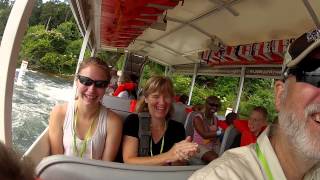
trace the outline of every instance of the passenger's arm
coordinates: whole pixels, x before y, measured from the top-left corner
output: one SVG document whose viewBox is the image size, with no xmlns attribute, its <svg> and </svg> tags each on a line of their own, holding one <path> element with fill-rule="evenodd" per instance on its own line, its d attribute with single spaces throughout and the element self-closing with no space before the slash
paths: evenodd
<svg viewBox="0 0 320 180">
<path fill-rule="evenodd" d="M 129 164 L 150 165 L 165 165 L 169 163 L 173 163 L 179 161 L 181 161 L 187 159 L 195 154 L 197 150 L 197 144 L 191 142 L 190 138 L 187 139 L 175 144 L 169 151 L 161 154 L 150 157 L 138 157 L 138 152 L 139 142 L 138 138 L 130 136 L 125 135 L 123 139 L 123 158 L 124 162 Z"/>
<path fill-rule="evenodd" d="M 123 126 L 121 118 L 115 113 L 109 110 L 108 113 L 107 130 L 107 134 L 102 160 L 109 161 L 114 161 L 118 152 L 121 141 L 122 131 L 122 126 Z"/>
<path fill-rule="evenodd" d="M 216 137 L 216 131 L 207 131 L 205 128 L 204 122 L 203 121 L 201 117 L 197 116 L 195 116 L 193 120 L 193 125 L 198 134 L 202 136 L 205 139 L 213 138 Z"/>
<path fill-rule="evenodd" d="M 61 105 L 56 105 L 52 110 L 50 114 L 49 123 L 49 131 L 48 129 L 49 139 L 50 145 L 51 155 L 58 154 L 64 154 L 63 143 L 63 127 L 65 115 L 66 114 L 67 104 L 59 104 Z"/>
</svg>

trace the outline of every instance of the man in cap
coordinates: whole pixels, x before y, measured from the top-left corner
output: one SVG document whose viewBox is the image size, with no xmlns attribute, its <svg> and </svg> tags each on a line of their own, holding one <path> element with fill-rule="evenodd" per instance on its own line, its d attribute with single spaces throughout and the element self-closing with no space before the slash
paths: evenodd
<svg viewBox="0 0 320 180">
<path fill-rule="evenodd" d="M 196 172 L 191 176 L 190 180 L 221 179 L 297 179 L 301 180 L 314 179 L 312 180 L 320 179 L 320 168 L 319 164 L 320 160 L 320 39 L 310 35 L 320 34 L 319 30 L 311 33 L 307 33 L 298 38 L 291 44 L 285 57 L 283 72 L 283 80 L 275 82 L 275 106 L 279 114 L 278 122 L 265 129 L 261 135 L 257 138 L 257 143 L 242 147 L 229 150 L 219 158 L 213 161 L 207 166 Z"/>
</svg>

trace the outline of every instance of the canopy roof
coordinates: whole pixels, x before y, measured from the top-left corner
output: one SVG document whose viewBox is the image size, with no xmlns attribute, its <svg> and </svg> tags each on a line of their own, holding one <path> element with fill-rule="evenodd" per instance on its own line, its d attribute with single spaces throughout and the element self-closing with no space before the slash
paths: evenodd
<svg viewBox="0 0 320 180">
<path fill-rule="evenodd" d="M 168 9 L 166 16 L 167 26 L 165 31 L 148 28 L 156 21 L 150 17 L 148 21 L 140 19 L 152 16 L 146 14 L 146 9 L 150 11 L 150 3 L 167 3 L 171 0 L 127 0 L 123 1 L 117 0 L 69 0 L 74 14 L 83 35 L 91 20 L 93 31 L 89 40 L 91 48 L 118 51 L 127 50 L 143 56 L 147 56 L 152 60 L 164 65 L 174 67 L 178 70 L 181 65 L 199 63 L 206 64 L 208 61 L 208 54 L 212 51 L 206 51 L 218 44 L 227 47 L 258 43 L 270 42 L 273 40 L 289 40 L 315 28 L 320 14 L 320 1 L 316 0 L 265 0 L 263 1 L 251 0 L 185 0 L 183 4 L 179 2 Z M 253 63 L 256 65 L 268 66 L 268 64 L 277 64 L 280 66 L 282 59 L 275 62 L 264 61 Z M 229 66 L 250 65 L 250 63 L 245 63 L 228 61 L 228 63 L 220 64 Z M 303 2 L 309 2 L 309 4 L 315 12 L 315 16 L 311 16 L 310 12 Z M 144 8 L 134 9 L 140 3 L 145 3 Z M 132 10 L 135 14 L 126 13 Z M 155 14 L 162 14 L 157 12 L 152 12 Z M 207 57 L 204 57 L 204 53 L 207 53 Z M 125 20 L 120 21 L 120 17 Z M 163 14 L 167 12 L 162 10 Z"/>
</svg>

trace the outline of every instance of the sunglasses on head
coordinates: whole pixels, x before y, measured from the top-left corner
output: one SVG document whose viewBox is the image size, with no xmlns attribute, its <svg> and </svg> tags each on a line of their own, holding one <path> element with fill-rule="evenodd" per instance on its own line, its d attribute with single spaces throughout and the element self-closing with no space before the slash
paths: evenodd
<svg viewBox="0 0 320 180">
<path fill-rule="evenodd" d="M 316 87 L 320 88 L 320 68 L 318 68 L 312 71 L 306 71 L 298 68 L 296 69 L 290 69 L 288 70 L 288 74 L 291 74 L 295 76 L 297 82 L 302 82 L 307 83 Z"/>
<path fill-rule="evenodd" d="M 98 88 L 106 88 L 109 83 L 109 81 L 107 80 L 93 80 L 90 78 L 85 76 L 79 75 L 77 75 L 77 77 L 80 83 L 86 86 L 91 86 L 93 83 L 95 87 Z"/>
</svg>

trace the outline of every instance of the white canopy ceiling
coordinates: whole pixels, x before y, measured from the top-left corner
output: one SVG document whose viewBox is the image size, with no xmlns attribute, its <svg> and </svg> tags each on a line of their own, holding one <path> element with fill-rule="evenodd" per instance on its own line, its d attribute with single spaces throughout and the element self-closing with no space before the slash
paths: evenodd
<svg viewBox="0 0 320 180">
<path fill-rule="evenodd" d="M 211 40 L 216 38 L 221 41 L 224 45 L 233 46 L 277 40 L 294 38 L 305 32 L 312 30 L 316 25 L 304 4 L 303 0 L 203 0 L 185 0 L 182 6 L 181 2 L 173 9 L 167 10 L 167 26 L 166 31 L 162 31 L 148 28 L 129 45 L 126 50 L 142 55 L 147 56 L 158 63 L 169 66 L 185 64 L 192 64 L 201 62 L 197 53 L 206 50 L 207 50 Z M 96 49 L 117 50 L 117 48 L 108 46 L 100 39 L 102 34 L 107 32 L 100 32 L 101 24 L 105 19 L 101 15 L 101 1 L 109 1 L 107 0 L 70 0 L 70 4 L 73 10 L 79 26 L 84 32 L 90 21 L 92 21 L 94 30 L 91 37 L 91 46 L 96 47 Z M 320 17 L 320 1 L 316 0 L 304 0 L 310 3 L 316 15 L 315 17 Z"/>
</svg>

